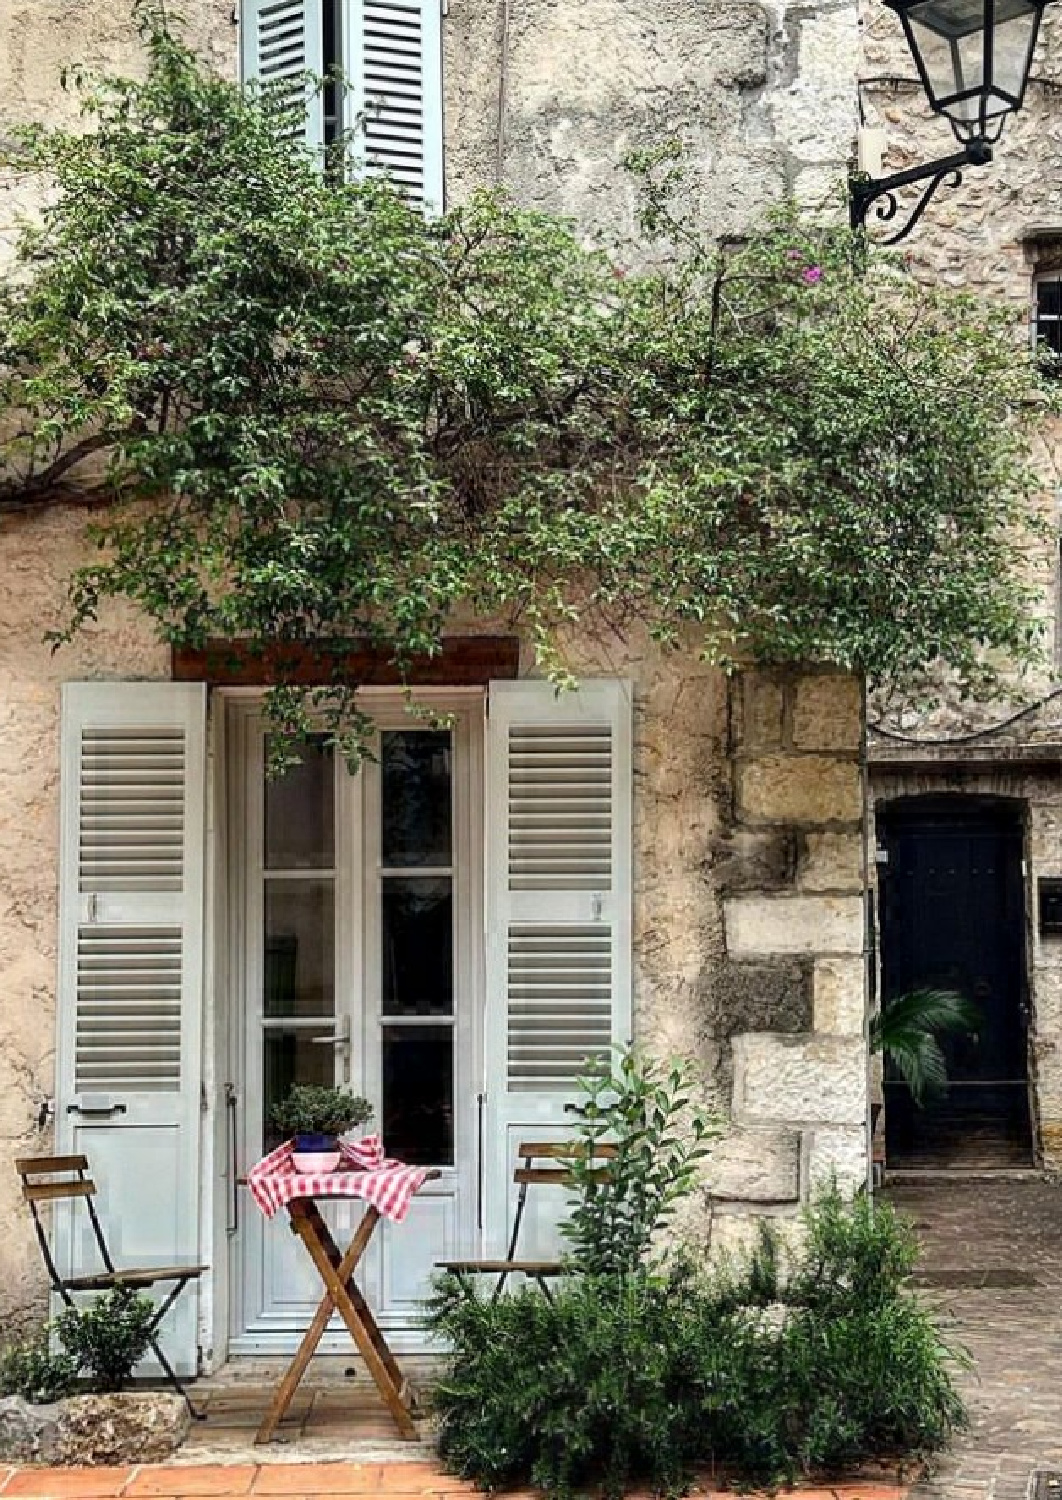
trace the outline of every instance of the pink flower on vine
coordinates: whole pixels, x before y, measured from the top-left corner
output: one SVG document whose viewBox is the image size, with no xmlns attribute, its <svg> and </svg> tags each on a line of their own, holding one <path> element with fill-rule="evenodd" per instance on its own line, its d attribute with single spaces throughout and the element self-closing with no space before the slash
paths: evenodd
<svg viewBox="0 0 1062 1500">
<path fill-rule="evenodd" d="M 821 267 L 817 265 L 812 265 L 805 268 L 803 272 L 803 279 L 805 283 L 810 286 L 816 285 L 821 281 L 823 273 Z"/>
</svg>

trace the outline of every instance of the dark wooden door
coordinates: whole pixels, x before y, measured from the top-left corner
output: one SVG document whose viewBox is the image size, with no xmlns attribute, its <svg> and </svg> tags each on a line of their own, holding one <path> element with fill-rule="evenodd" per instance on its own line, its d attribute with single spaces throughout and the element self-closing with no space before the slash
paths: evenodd
<svg viewBox="0 0 1062 1500">
<path fill-rule="evenodd" d="M 883 993 L 886 999 L 921 986 L 957 990 L 977 1004 L 980 1020 L 976 1034 L 942 1037 L 950 1077 L 947 1093 L 919 1110 L 894 1066 L 886 1059 L 886 1145 L 890 1164 L 1028 1164 L 1031 1151 L 1028 1101 L 1021 818 L 1012 803 L 966 796 L 952 798 L 914 798 L 887 805 L 879 819 L 886 862 L 879 867 Z"/>
</svg>

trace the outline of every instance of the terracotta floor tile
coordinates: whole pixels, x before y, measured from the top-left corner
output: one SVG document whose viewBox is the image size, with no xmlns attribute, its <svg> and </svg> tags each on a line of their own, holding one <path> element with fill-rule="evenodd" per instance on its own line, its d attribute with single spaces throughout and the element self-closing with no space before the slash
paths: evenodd
<svg viewBox="0 0 1062 1500">
<path fill-rule="evenodd" d="M 253 1495 L 313 1496 L 324 1495 L 378 1495 L 383 1487 L 383 1468 L 379 1465 L 359 1465 L 340 1462 L 336 1463 L 285 1463 L 264 1465 L 259 1471 L 252 1489 Z"/>
<path fill-rule="evenodd" d="M 26 1497 L 30 1500 L 63 1500 L 67 1497 L 75 1497 L 79 1500 L 97 1500 L 97 1496 L 109 1499 L 119 1496 L 135 1471 L 130 1467 L 98 1467 L 94 1468 L 27 1468 L 16 1470 L 5 1486 L 4 1495 Z"/>
<path fill-rule="evenodd" d="M 139 1470 L 123 1492 L 123 1497 L 194 1496 L 235 1497 L 249 1494 L 256 1472 L 256 1465 L 205 1465 L 183 1466 L 169 1465 L 145 1466 Z"/>
</svg>

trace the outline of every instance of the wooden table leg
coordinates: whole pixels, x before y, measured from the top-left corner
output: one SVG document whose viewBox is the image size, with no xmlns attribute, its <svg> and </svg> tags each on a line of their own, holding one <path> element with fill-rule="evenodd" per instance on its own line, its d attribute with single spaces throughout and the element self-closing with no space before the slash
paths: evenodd
<svg viewBox="0 0 1062 1500">
<path fill-rule="evenodd" d="M 331 1292 L 327 1289 L 294 1356 L 277 1389 L 269 1409 L 256 1434 L 255 1443 L 260 1445 L 270 1441 L 288 1409 L 296 1391 L 335 1309 Z M 352 1241 L 345 1258 L 350 1260 L 351 1273 L 361 1258 L 375 1228 L 375 1222 L 367 1223 L 367 1214 Z M 302 1226 L 308 1216 L 301 1212 L 305 1207 L 303 1200 L 297 1200 L 288 1206 L 293 1228 L 309 1246 Z"/>
<path fill-rule="evenodd" d="M 345 1283 L 346 1290 L 375 1348 L 386 1368 L 396 1389 L 401 1389 L 406 1381 L 366 1301 L 352 1276 L 348 1274 Z M 343 1257 L 335 1243 L 328 1225 L 316 1205 L 308 1205 L 307 1217 L 312 1221 L 315 1232 L 338 1276 L 341 1272 Z"/>
<path fill-rule="evenodd" d="M 256 1444 L 270 1441 L 289 1406 L 334 1311 L 338 1311 L 359 1350 L 376 1385 L 404 1438 L 416 1441 L 419 1436 L 410 1414 L 406 1393 L 408 1386 L 353 1276 L 381 1217 L 376 1209 L 368 1207 L 345 1254 L 341 1255 L 322 1215 L 311 1200 L 295 1200 L 287 1206 L 293 1229 L 299 1234 L 327 1289 L 256 1435 Z"/>
<path fill-rule="evenodd" d="M 403 1436 L 416 1442 L 419 1435 L 402 1395 L 402 1377 L 394 1358 L 359 1291 L 350 1286 L 353 1272 L 380 1218 L 379 1211 L 370 1205 L 350 1247 L 337 1266 L 334 1261 L 337 1247 L 317 1210 L 298 1216 L 296 1226 L 328 1289 L 329 1299 L 341 1316 L 365 1361 L 369 1372 Z M 354 1294 L 364 1311 L 359 1311 Z"/>
</svg>

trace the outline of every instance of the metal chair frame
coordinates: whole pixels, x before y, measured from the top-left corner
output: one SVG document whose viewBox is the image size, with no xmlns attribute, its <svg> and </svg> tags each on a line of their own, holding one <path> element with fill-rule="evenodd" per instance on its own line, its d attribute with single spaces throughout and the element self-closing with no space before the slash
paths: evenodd
<svg viewBox="0 0 1062 1500">
<path fill-rule="evenodd" d="M 14 1164 L 21 1180 L 23 1197 L 28 1203 L 37 1239 L 53 1290 L 69 1308 L 77 1305 L 73 1293 L 77 1291 L 104 1290 L 121 1285 L 144 1288 L 170 1281 L 174 1283 L 172 1289 L 158 1305 L 148 1333 L 148 1343 L 169 1382 L 186 1403 L 192 1416 L 202 1421 L 206 1414 L 197 1409 L 161 1347 L 157 1331 L 162 1321 L 186 1286 L 200 1277 L 207 1268 L 202 1264 L 185 1266 L 117 1268 L 110 1253 L 94 1200 L 96 1185 L 88 1175 L 87 1156 L 77 1155 L 19 1158 Z M 64 1278 L 58 1269 L 38 1207 L 39 1202 L 84 1199 L 96 1245 L 105 1270 L 98 1273 Z"/>
<path fill-rule="evenodd" d="M 547 1299 L 552 1300 L 547 1281 L 563 1274 L 565 1267 L 562 1261 L 538 1261 L 515 1258 L 530 1186 L 534 1184 L 572 1185 L 571 1170 L 562 1165 L 534 1166 L 536 1159 L 555 1163 L 569 1161 L 581 1150 L 578 1142 L 560 1141 L 556 1142 L 522 1142 L 517 1147 L 517 1163 L 512 1180 L 519 1188 L 511 1233 L 505 1258 L 437 1262 L 438 1267 L 461 1278 L 476 1274 L 499 1274 L 491 1300 L 498 1301 L 510 1274 L 522 1274 L 536 1282 Z M 606 1162 L 616 1156 L 616 1146 L 600 1141 L 594 1148 L 594 1155 Z M 608 1167 L 604 1166 L 595 1172 L 600 1177 L 607 1177 Z"/>
</svg>

